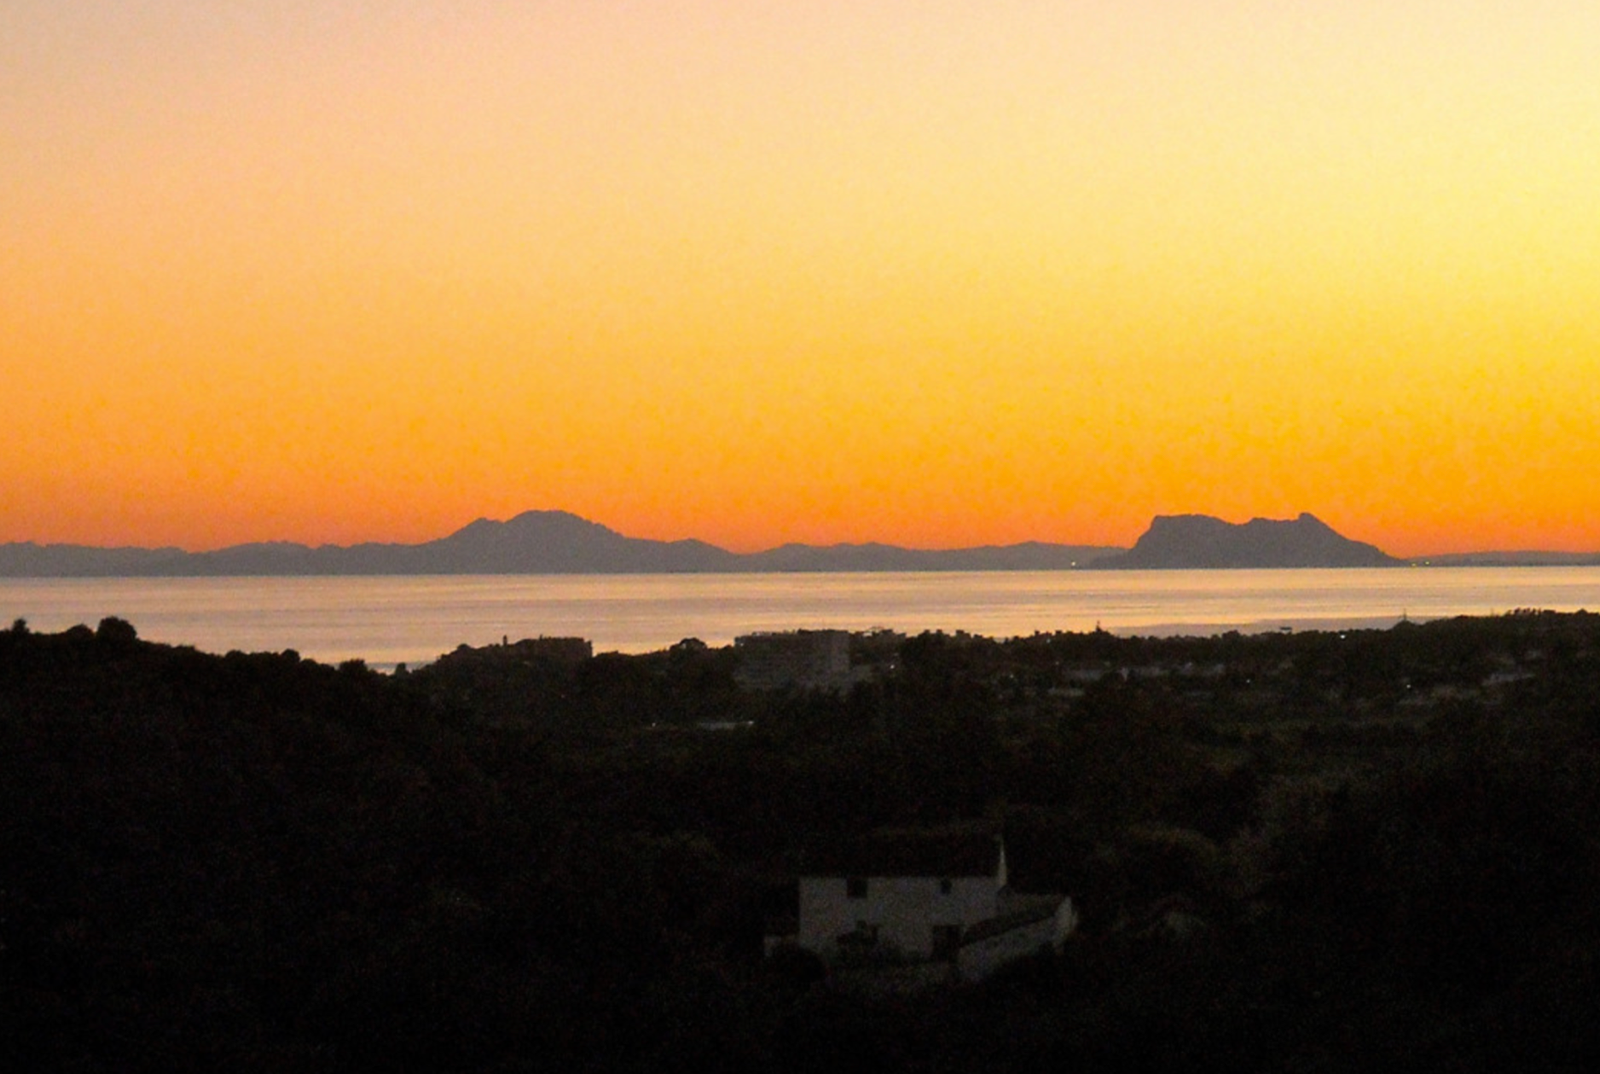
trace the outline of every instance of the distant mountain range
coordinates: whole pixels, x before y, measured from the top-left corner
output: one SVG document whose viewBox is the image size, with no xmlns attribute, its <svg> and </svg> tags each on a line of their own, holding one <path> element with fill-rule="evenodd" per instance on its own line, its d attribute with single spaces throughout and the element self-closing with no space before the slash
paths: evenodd
<svg viewBox="0 0 1600 1074">
<path fill-rule="evenodd" d="M 0 577 L 224 576 L 782 572 L 865 571 L 959 571 L 1099 569 L 1172 569 L 1393 566 L 1408 562 L 1421 565 L 1600 565 L 1600 555 L 1497 552 L 1397 560 L 1371 545 L 1347 539 L 1307 513 L 1288 521 L 1257 519 L 1239 525 L 1202 515 L 1158 516 L 1132 549 L 1033 542 L 952 550 L 918 550 L 877 543 L 824 546 L 789 544 L 757 553 L 738 554 L 698 540 L 662 541 L 626 537 L 604 526 L 561 511 L 529 511 L 504 522 L 481 519 L 444 538 L 418 544 L 367 543 L 350 546 L 308 546 L 286 542 L 250 543 L 197 554 L 174 548 L 116 548 L 18 543 L 0 545 Z"/>
<path fill-rule="evenodd" d="M 373 543 L 315 547 L 283 542 L 243 544 L 209 552 L 192 553 L 177 549 L 108 548 L 20 543 L 0 545 L 0 576 L 21 577 L 370 575 L 915 571 L 1070 569 L 1121 548 L 1030 543 L 944 551 L 913 550 L 882 544 L 844 544 L 825 547 L 791 544 L 752 554 L 738 554 L 698 540 L 660 541 L 626 537 L 604 526 L 561 511 L 529 511 L 505 522 L 481 519 L 444 538 L 414 545 Z"/>
</svg>

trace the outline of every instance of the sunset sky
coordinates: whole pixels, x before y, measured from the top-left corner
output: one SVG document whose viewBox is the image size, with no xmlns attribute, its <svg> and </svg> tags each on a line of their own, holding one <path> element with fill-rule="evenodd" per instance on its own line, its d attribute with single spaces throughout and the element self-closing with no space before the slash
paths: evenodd
<svg viewBox="0 0 1600 1074">
<path fill-rule="evenodd" d="M 637 537 L 699 537 L 736 550 L 865 539 L 936 548 L 1027 540 L 1130 544 L 1156 514 L 1289 517 L 1304 511 L 1397 555 L 1495 548 L 1600 549 L 1600 5 L 1591 0 L 278 0 L 4 0 L 0 12 L 0 540 L 212 547 L 249 540 L 417 541 L 532 508 L 565 508 Z"/>
</svg>

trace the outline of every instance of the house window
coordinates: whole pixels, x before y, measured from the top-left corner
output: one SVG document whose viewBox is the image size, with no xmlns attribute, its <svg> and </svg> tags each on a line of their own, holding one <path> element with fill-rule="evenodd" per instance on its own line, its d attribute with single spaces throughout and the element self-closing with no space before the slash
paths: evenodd
<svg viewBox="0 0 1600 1074">
<path fill-rule="evenodd" d="M 848 898 L 855 899 L 863 899 L 867 897 L 867 879 L 863 877 L 851 877 L 846 879 L 846 893 Z"/>
<path fill-rule="evenodd" d="M 953 881 L 949 878 L 942 878 L 939 882 L 939 891 L 941 895 L 948 895 L 952 893 L 953 887 Z"/>
<path fill-rule="evenodd" d="M 841 934 L 836 941 L 841 949 L 864 949 L 869 948 L 876 944 L 878 939 L 878 926 L 863 920 L 859 920 L 852 931 Z"/>
</svg>

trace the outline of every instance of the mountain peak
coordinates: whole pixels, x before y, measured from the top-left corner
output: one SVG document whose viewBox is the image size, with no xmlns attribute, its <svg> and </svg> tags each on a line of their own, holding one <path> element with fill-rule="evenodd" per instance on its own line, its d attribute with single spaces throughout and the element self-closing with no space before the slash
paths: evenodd
<svg viewBox="0 0 1600 1074">
<path fill-rule="evenodd" d="M 458 530 L 447 539 L 486 537 L 492 535 L 565 532 L 576 534 L 615 533 L 606 527 L 566 511 L 556 510 L 529 510 L 520 513 L 505 521 L 479 518 Z"/>
</svg>

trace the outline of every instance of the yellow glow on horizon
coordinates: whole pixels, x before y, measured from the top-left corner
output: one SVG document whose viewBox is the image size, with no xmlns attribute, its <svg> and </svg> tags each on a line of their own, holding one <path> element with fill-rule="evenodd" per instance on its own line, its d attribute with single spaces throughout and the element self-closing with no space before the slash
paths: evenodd
<svg viewBox="0 0 1600 1074">
<path fill-rule="evenodd" d="M 1598 550 L 1600 313 L 1600 95 L 1587 45 L 1600 38 L 1600 10 L 1573 0 L 1406 5 L 1248 0 L 973 4 L 581 3 L 360 8 L 306 0 L 250 13 L 179 0 L 108 11 L 85 0 L 13 0 L 0 20 L 0 123 L 11 134 L 0 192 L 1 539 L 212 546 L 246 540 L 427 540 L 481 516 L 563 507 L 640 537 L 697 537 L 744 550 L 791 541 L 881 540 L 931 547 L 1030 540 L 1130 544 L 1156 512 L 1287 517 L 1304 510 L 1399 555 L 1505 546 Z"/>
</svg>

